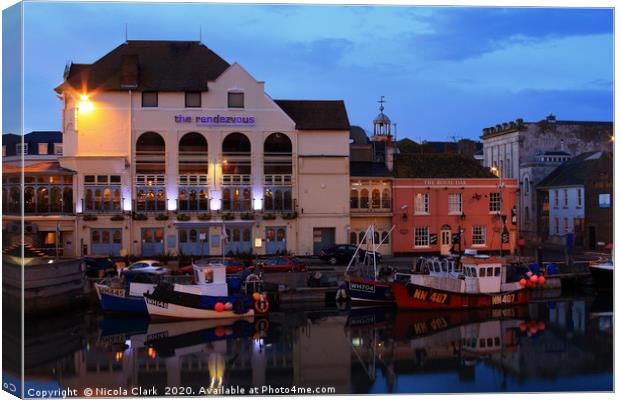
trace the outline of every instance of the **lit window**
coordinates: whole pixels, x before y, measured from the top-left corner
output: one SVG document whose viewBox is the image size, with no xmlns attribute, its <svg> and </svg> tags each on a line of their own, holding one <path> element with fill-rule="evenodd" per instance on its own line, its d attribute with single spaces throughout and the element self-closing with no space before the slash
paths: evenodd
<svg viewBox="0 0 620 400">
<path fill-rule="evenodd" d="M 449 214 L 462 214 L 462 194 L 460 193 L 451 193 L 448 198 L 449 206 Z"/>
<path fill-rule="evenodd" d="M 415 196 L 415 214 L 429 214 L 429 194 L 427 193 L 417 193 Z"/>
<path fill-rule="evenodd" d="M 63 155 L 63 144 L 61 143 L 54 143 L 54 154 L 57 155 Z"/>
<path fill-rule="evenodd" d="M 430 244 L 429 231 L 429 227 L 427 226 L 425 227 L 416 227 L 415 230 L 415 236 L 414 241 L 415 247 L 428 247 Z"/>
<path fill-rule="evenodd" d="M 28 153 L 28 143 L 20 143 L 16 144 L 16 155 L 27 155 Z"/>
<path fill-rule="evenodd" d="M 201 92 L 185 92 L 185 107 L 190 108 L 197 108 L 201 107 Z"/>
<path fill-rule="evenodd" d="M 472 231 L 472 245 L 476 245 L 480 246 L 486 244 L 486 226 L 484 225 L 474 225 Z"/>
<path fill-rule="evenodd" d="M 244 108 L 244 93 L 242 92 L 229 92 L 228 95 L 228 107 L 231 108 Z"/>
<path fill-rule="evenodd" d="M 158 92 L 142 92 L 142 107 L 158 107 Z"/>
<path fill-rule="evenodd" d="M 499 213 L 501 210 L 501 193 L 497 192 L 493 192 L 489 194 L 489 211 Z"/>
<path fill-rule="evenodd" d="M 38 154 L 40 155 L 44 155 L 48 154 L 48 143 L 38 143 Z"/>
</svg>

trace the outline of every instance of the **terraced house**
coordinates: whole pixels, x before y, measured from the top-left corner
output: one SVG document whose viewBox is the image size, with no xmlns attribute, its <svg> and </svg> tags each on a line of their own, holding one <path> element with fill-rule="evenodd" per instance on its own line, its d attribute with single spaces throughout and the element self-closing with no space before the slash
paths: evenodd
<svg viewBox="0 0 620 400">
<path fill-rule="evenodd" d="M 348 240 L 349 210 L 349 122 L 344 102 L 337 101 L 273 100 L 265 91 L 265 83 L 256 80 L 238 63 L 229 64 L 200 42 L 146 41 L 127 41 L 91 64 L 71 64 L 66 69 L 63 82 L 55 89 L 61 97 L 64 153 L 59 159 L 61 167 L 75 172 L 74 200 L 81 254 L 100 255 L 127 253 L 147 256 L 165 254 L 221 254 L 249 252 L 264 254 L 291 252 L 302 255 L 317 253 L 323 247 Z"/>
</svg>

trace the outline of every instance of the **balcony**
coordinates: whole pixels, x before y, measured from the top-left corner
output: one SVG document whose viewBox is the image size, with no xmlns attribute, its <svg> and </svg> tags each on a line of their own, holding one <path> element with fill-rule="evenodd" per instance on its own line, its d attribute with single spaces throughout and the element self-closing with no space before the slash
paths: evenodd
<svg viewBox="0 0 620 400">
<path fill-rule="evenodd" d="M 161 186 L 166 184 L 166 176 L 162 174 L 155 174 L 151 175 L 143 174 L 137 174 L 135 177 L 135 186 Z"/>
<path fill-rule="evenodd" d="M 224 174 L 222 178 L 222 184 L 228 186 L 233 186 L 250 185 L 252 180 L 250 174 Z"/>
<path fill-rule="evenodd" d="M 292 183 L 292 175 L 290 174 L 281 174 L 279 175 L 265 175 L 264 178 L 264 185 L 269 186 L 290 186 Z"/>
<path fill-rule="evenodd" d="M 206 186 L 209 184 L 208 175 L 206 174 L 186 174 L 182 175 L 178 175 L 177 182 L 179 186 Z"/>
</svg>

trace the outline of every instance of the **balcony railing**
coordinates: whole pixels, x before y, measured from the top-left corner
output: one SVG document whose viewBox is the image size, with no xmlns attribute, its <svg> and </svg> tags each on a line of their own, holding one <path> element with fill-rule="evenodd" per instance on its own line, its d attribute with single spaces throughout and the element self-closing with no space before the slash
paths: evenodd
<svg viewBox="0 0 620 400">
<path fill-rule="evenodd" d="M 178 186 L 192 186 L 197 185 L 206 186 L 209 182 L 207 174 L 186 174 L 184 175 L 179 175 L 177 180 Z"/>
<path fill-rule="evenodd" d="M 105 201 L 101 199 L 92 201 L 89 205 L 83 198 L 80 200 L 82 207 L 82 213 L 117 213 L 122 212 L 122 204 L 124 204 L 124 198 L 122 198 L 118 201 L 111 200 Z"/>
<path fill-rule="evenodd" d="M 251 184 L 251 175 L 247 174 L 239 175 L 241 174 L 224 174 L 222 180 L 223 185 L 247 185 Z"/>
<path fill-rule="evenodd" d="M 284 174 L 280 175 L 265 175 L 264 178 L 264 184 L 266 185 L 279 186 L 290 186 L 292 182 L 292 175 L 288 174 Z"/>
<path fill-rule="evenodd" d="M 166 184 L 166 176 L 162 174 L 152 175 L 143 174 L 139 174 L 135 176 L 135 186 L 157 186 Z"/>
</svg>

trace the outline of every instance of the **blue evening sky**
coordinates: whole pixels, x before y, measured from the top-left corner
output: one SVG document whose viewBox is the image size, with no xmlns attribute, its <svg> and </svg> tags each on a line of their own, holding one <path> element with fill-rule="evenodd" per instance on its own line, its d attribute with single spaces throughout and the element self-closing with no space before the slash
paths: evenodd
<svg viewBox="0 0 620 400">
<path fill-rule="evenodd" d="M 452 136 L 478 138 L 482 128 L 518 118 L 534 122 L 553 112 L 559 119 L 584 120 L 611 120 L 613 115 L 613 14 L 612 9 L 427 7 L 381 6 L 220 5 L 198 4 L 60 3 L 25 3 L 24 25 L 25 103 L 24 130 L 60 130 L 61 124 L 60 103 L 52 89 L 61 81 L 66 62 L 91 63 L 124 42 L 126 22 L 130 39 L 197 40 L 202 25 L 202 42 L 231 63 L 237 60 L 258 80 L 265 81 L 268 94 L 277 99 L 345 99 L 351 123 L 370 129 L 378 107 L 377 100 L 383 94 L 387 100 L 385 112 L 398 126 L 398 138 L 445 140 Z M 15 131 L 18 126 L 14 111 L 5 100 L 3 132 Z"/>
</svg>

